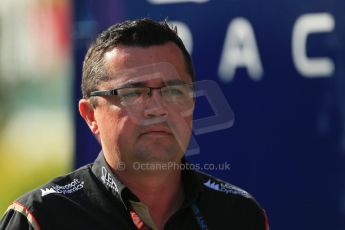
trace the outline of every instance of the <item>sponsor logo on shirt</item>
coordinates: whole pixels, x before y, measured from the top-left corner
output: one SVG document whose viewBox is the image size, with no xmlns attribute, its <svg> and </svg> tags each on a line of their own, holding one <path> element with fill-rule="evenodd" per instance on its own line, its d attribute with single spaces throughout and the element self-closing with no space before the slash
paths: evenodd
<svg viewBox="0 0 345 230">
<path fill-rule="evenodd" d="M 204 183 L 205 186 L 217 191 L 219 191 L 228 194 L 242 195 L 243 196 L 249 198 L 251 197 L 250 194 L 243 190 L 237 187 L 227 183 L 220 183 L 215 181 L 211 181 L 211 179 L 208 180 L 208 181 Z"/>
<path fill-rule="evenodd" d="M 57 193 L 68 194 L 73 193 L 83 188 L 84 186 L 84 181 L 79 181 L 78 179 L 74 179 L 71 183 L 64 185 L 52 185 L 52 187 L 44 189 L 40 189 L 42 194 L 42 197 L 48 195 L 48 194 Z"/>
<path fill-rule="evenodd" d="M 106 186 L 111 188 L 113 191 L 118 192 L 119 192 L 117 185 L 115 182 L 115 181 L 112 176 L 103 165 L 102 170 L 102 176 L 101 178 L 103 182 Z"/>
</svg>

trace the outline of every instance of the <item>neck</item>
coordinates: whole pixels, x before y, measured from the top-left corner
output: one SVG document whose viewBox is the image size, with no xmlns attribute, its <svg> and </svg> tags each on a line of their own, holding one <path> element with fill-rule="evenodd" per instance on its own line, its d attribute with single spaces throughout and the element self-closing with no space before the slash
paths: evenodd
<svg viewBox="0 0 345 230">
<path fill-rule="evenodd" d="M 123 184 L 127 186 L 140 200 L 143 203 L 148 207 L 150 214 L 158 229 L 163 229 L 164 225 L 171 215 L 175 213 L 181 205 L 184 199 L 184 195 L 181 177 L 181 171 L 177 170 L 167 171 L 150 172 L 150 173 L 141 172 L 133 174 L 125 171 L 117 171 L 116 174 Z"/>
</svg>

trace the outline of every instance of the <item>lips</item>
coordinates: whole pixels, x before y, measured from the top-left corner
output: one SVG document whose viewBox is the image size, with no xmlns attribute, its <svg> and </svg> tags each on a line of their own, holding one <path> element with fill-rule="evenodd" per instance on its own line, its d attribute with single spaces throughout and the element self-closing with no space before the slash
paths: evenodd
<svg viewBox="0 0 345 230">
<path fill-rule="evenodd" d="M 140 136 L 145 135 L 172 135 L 172 133 L 170 129 L 164 126 L 149 126 L 151 127 L 144 128 L 141 133 Z"/>
</svg>

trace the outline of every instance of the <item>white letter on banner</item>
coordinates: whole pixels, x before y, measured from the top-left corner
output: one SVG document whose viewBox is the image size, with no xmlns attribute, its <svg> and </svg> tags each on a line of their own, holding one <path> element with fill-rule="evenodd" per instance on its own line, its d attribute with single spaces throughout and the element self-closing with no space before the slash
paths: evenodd
<svg viewBox="0 0 345 230">
<path fill-rule="evenodd" d="M 301 16 L 297 19 L 293 29 L 292 40 L 292 55 L 294 63 L 298 72 L 302 75 L 306 77 L 312 78 L 321 77 L 328 77 L 332 75 L 334 71 L 334 65 L 333 61 L 329 58 L 324 57 L 320 58 L 307 58 L 307 52 L 306 45 L 308 36 L 313 33 L 321 33 L 333 31 L 335 23 L 332 15 L 328 13 L 314 13 L 312 14 L 305 14 Z"/>
<path fill-rule="evenodd" d="M 243 18 L 235 18 L 230 24 L 228 28 L 221 58 L 221 61 L 218 72 L 220 77 L 224 82 L 228 82 L 232 80 L 238 67 L 243 67 L 247 68 L 247 72 L 250 78 L 256 81 L 261 80 L 263 73 L 263 69 L 260 58 L 255 38 L 254 32 L 250 23 L 247 19 Z"/>
<path fill-rule="evenodd" d="M 177 27 L 178 34 L 179 36 L 183 42 L 186 48 L 190 55 L 192 53 L 193 45 L 193 39 L 192 34 L 189 28 L 185 23 L 178 21 L 169 21 L 169 24 L 171 24 Z"/>
</svg>

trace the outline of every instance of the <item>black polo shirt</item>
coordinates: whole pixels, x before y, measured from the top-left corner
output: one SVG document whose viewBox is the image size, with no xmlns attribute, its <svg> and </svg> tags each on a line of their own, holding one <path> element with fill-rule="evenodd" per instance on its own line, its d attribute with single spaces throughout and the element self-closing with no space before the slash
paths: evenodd
<svg viewBox="0 0 345 230">
<path fill-rule="evenodd" d="M 18 198 L 7 210 L 0 223 L 0 229 L 112 229 L 123 230 L 136 229 L 129 211 L 129 199 L 139 201 L 126 186 L 121 183 L 111 171 L 101 152 L 95 162 L 85 166 L 67 175 L 56 178 L 50 182 Z M 214 230 L 223 229 L 246 230 L 263 230 L 268 229 L 267 219 L 263 210 L 254 199 L 245 191 L 223 181 L 203 173 L 191 170 L 182 170 L 182 178 L 185 195 L 185 200 L 177 212 L 170 217 L 165 226 L 165 230 L 204 229 Z"/>
</svg>

